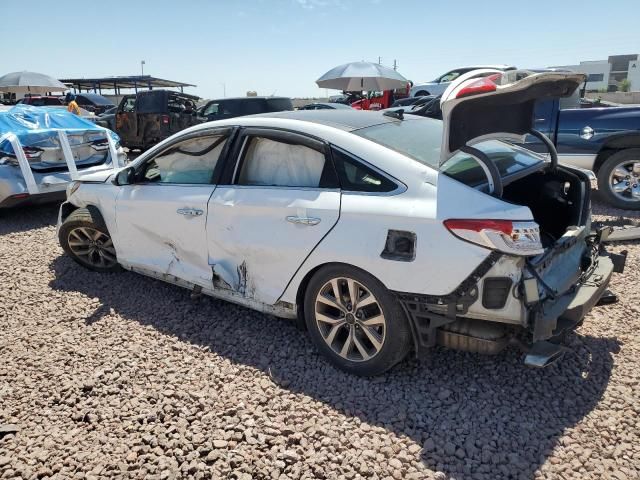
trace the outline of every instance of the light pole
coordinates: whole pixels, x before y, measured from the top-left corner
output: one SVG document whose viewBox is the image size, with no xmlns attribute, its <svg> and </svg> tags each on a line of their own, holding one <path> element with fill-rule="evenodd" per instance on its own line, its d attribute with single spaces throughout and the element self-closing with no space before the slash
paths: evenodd
<svg viewBox="0 0 640 480">
<path fill-rule="evenodd" d="M 141 63 L 141 73 L 143 77 L 144 75 L 144 70 L 145 60 L 141 60 L 140 65 Z"/>
</svg>

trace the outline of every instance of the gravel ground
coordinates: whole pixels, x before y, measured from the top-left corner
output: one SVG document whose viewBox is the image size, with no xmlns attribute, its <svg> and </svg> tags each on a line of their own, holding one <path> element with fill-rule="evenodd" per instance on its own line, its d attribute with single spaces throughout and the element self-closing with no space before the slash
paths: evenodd
<svg viewBox="0 0 640 480">
<path fill-rule="evenodd" d="M 206 297 L 194 302 L 185 290 L 130 273 L 96 274 L 83 269 L 64 256 L 55 236 L 56 207 L 18 209 L 0 216 L 0 478 L 109 479 L 113 478 L 356 479 L 484 479 L 517 478 L 640 479 L 640 344 L 637 334 L 640 299 L 639 242 L 613 246 L 613 251 L 630 250 L 626 274 L 615 277 L 612 287 L 622 298 L 618 304 L 596 308 L 568 343 L 573 350 L 561 363 L 544 370 L 527 369 L 514 349 L 492 358 L 437 349 L 420 361 L 409 360 L 382 377 L 371 380 L 349 376 L 333 369 L 314 351 L 309 340 L 290 323 Z M 640 222 L 640 215 L 595 205 L 596 220 L 617 224 Z"/>
</svg>

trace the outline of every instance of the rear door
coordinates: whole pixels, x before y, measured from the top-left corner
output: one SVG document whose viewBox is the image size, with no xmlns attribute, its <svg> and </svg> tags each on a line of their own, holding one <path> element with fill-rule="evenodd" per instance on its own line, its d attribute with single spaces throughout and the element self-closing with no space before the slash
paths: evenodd
<svg viewBox="0 0 640 480">
<path fill-rule="evenodd" d="M 276 303 L 295 273 L 315 247 L 334 226 L 339 218 L 341 194 L 327 145 L 303 135 L 261 128 L 243 130 L 225 185 L 218 186 L 209 202 L 207 221 L 207 238 L 209 261 L 214 271 L 214 285 L 231 290 L 245 297 L 270 305 Z"/>
<path fill-rule="evenodd" d="M 208 262 L 206 235 L 207 204 L 215 188 L 216 167 L 224 156 L 229 130 L 218 129 L 194 134 L 171 144 L 136 168 L 136 181 L 129 185 L 121 185 L 116 204 L 116 222 L 125 234 L 119 236 L 116 246 L 119 260 L 130 267 L 148 270 L 156 274 L 169 275 L 205 287 L 211 287 L 212 274 Z"/>
</svg>

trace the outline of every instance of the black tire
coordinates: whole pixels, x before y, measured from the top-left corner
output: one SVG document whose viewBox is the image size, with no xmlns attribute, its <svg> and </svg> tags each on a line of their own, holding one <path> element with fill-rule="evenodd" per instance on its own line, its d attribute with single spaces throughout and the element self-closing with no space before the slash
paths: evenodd
<svg viewBox="0 0 640 480">
<path fill-rule="evenodd" d="M 419 91 L 413 96 L 415 97 L 428 96 L 429 94 L 429 92 L 425 91 Z"/>
<path fill-rule="evenodd" d="M 99 272 L 110 272 L 119 271 L 121 268 L 117 261 L 112 243 L 110 247 L 106 247 L 111 240 L 110 235 L 103 220 L 99 215 L 95 215 L 89 210 L 85 208 L 80 208 L 72 212 L 64 221 L 59 230 L 59 241 L 64 251 L 75 261 L 79 264 L 88 269 Z M 94 244 L 91 248 L 96 252 L 87 255 L 86 258 L 77 253 L 81 250 L 77 250 L 83 246 L 78 247 L 69 243 L 80 239 L 75 235 L 78 235 L 78 230 L 89 232 L 99 232 L 102 234 L 96 240 L 92 240 Z M 103 247 L 113 251 L 113 258 L 115 262 L 111 262 L 111 253 L 108 261 L 100 251 L 104 252 Z M 103 256 L 104 264 L 98 259 Z"/>
<path fill-rule="evenodd" d="M 312 340 L 319 351 L 336 367 L 349 373 L 361 376 L 373 376 L 382 374 L 404 359 L 411 349 L 411 335 L 409 325 L 405 315 L 397 300 L 383 284 L 370 274 L 349 265 L 337 264 L 323 267 L 316 272 L 310 281 L 306 290 L 304 300 L 304 308 L 306 325 Z M 376 301 L 373 308 L 381 311 L 385 322 L 384 326 L 374 328 L 384 329 L 382 345 L 370 359 L 351 360 L 344 358 L 327 343 L 316 318 L 316 298 L 333 278 L 352 279 L 363 288 L 362 293 L 371 293 Z M 343 336 L 349 336 L 352 329 L 354 335 L 359 335 L 359 342 L 361 346 L 367 342 L 365 332 L 361 329 L 367 328 L 363 324 L 347 326 L 345 322 Z M 360 309 L 354 308 L 350 319 L 355 322 L 361 322 L 354 318 L 356 314 L 366 315 L 362 310 L 372 307 L 371 305 Z M 360 356 L 360 348 L 352 343 L 354 354 Z M 358 318 L 367 320 L 367 316 Z M 366 297 L 359 298 L 362 302 Z M 335 334 L 336 339 L 341 334 Z"/>
<path fill-rule="evenodd" d="M 613 192 L 610 182 L 610 176 L 615 169 L 626 162 L 636 161 L 640 162 L 640 148 L 632 148 L 620 151 L 610 156 L 602 165 L 598 171 L 597 178 L 599 192 L 606 202 L 620 209 L 633 210 L 640 210 L 640 200 L 635 200 L 631 198 L 626 200 L 617 194 Z M 636 181 L 640 180 L 638 177 Z"/>
</svg>

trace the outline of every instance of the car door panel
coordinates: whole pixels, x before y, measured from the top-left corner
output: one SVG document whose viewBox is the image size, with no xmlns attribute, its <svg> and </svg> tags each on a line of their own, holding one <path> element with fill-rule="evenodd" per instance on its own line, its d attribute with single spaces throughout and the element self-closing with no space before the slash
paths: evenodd
<svg viewBox="0 0 640 480">
<path fill-rule="evenodd" d="M 340 190 L 300 189 L 294 188 L 227 186 L 218 186 L 209 203 L 207 237 L 210 264 L 222 288 L 230 288 L 245 296 L 269 305 L 276 303 L 295 273 L 306 258 L 338 221 L 340 205 Z"/>
<path fill-rule="evenodd" d="M 139 267 L 152 270 L 157 273 L 171 275 L 202 286 L 211 286 L 212 273 L 208 265 L 206 235 L 207 203 L 215 188 L 215 185 L 157 185 L 142 184 L 123 186 L 117 198 L 116 222 L 122 234 L 118 246 L 118 260 L 131 267 Z"/>
</svg>

